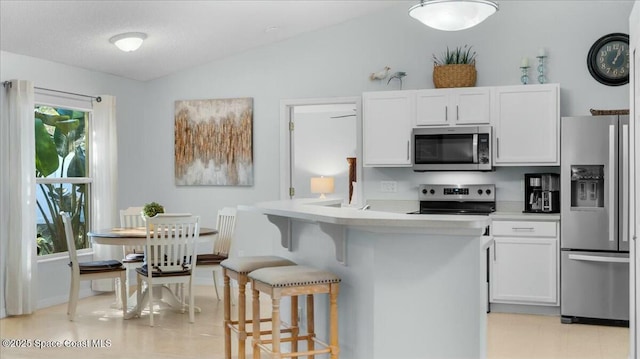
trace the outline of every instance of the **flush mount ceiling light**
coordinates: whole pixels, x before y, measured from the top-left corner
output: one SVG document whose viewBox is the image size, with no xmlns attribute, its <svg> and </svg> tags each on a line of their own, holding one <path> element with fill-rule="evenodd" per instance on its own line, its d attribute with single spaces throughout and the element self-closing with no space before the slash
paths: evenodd
<svg viewBox="0 0 640 359">
<path fill-rule="evenodd" d="M 143 41 L 148 36 L 144 33 L 138 32 L 131 32 L 117 35 L 109 39 L 109 41 L 117 46 L 121 50 L 125 52 L 129 52 L 137 50 L 141 45 Z"/>
<path fill-rule="evenodd" d="M 419 4 L 412 6 L 409 10 L 409 15 L 415 19 L 430 27 L 440 30 L 447 31 L 456 31 L 466 29 L 475 26 L 483 21 L 498 10 L 498 6 L 494 1 L 484 0 L 422 0 Z"/>
</svg>

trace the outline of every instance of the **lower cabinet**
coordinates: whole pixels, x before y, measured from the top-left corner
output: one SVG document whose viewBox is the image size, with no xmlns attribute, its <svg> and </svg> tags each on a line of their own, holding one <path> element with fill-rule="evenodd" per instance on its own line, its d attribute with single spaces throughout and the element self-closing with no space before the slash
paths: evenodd
<svg viewBox="0 0 640 359">
<path fill-rule="evenodd" d="M 490 302 L 497 303 L 543 305 L 559 306 L 559 270 L 558 260 L 559 246 L 558 229 L 559 225 L 557 221 L 540 222 L 530 221 L 501 221 L 493 220 L 492 231 L 494 238 L 494 243 L 490 251 Z"/>
</svg>

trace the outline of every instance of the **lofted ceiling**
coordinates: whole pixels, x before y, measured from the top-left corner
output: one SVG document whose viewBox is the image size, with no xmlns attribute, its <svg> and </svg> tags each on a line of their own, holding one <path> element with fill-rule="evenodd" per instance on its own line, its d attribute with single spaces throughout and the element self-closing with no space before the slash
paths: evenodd
<svg viewBox="0 0 640 359">
<path fill-rule="evenodd" d="M 200 1 L 128 1 L 94 0 L 76 1 L 0 0 L 0 50 L 30 56 L 141 81 L 152 80 L 184 69 L 203 64 L 308 32 L 320 29 L 396 5 L 399 1 L 365 0 L 295 0 L 283 1 L 249 0 L 220 1 L 216 0 Z M 148 36 L 140 49 L 129 53 L 122 52 L 109 42 L 110 37 L 125 32 L 145 32 Z"/>
</svg>

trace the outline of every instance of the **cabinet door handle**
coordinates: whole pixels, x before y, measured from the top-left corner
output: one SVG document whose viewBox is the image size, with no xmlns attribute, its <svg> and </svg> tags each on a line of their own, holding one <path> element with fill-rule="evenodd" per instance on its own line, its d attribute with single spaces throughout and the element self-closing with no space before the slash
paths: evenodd
<svg viewBox="0 0 640 359">
<path fill-rule="evenodd" d="M 518 232 L 524 232 L 524 231 L 528 232 L 532 232 L 534 231 L 534 227 L 512 227 L 512 230 Z"/>
<path fill-rule="evenodd" d="M 448 106 L 445 106 L 445 121 L 448 121 Z"/>
<path fill-rule="evenodd" d="M 410 160 L 410 141 L 407 141 L 407 160 Z"/>
<path fill-rule="evenodd" d="M 460 121 L 459 120 L 459 107 L 460 106 L 456 105 L 456 122 Z"/>
<path fill-rule="evenodd" d="M 497 158 L 501 157 L 499 155 L 500 153 L 499 138 L 496 138 L 496 152 L 497 152 L 496 156 Z"/>
</svg>

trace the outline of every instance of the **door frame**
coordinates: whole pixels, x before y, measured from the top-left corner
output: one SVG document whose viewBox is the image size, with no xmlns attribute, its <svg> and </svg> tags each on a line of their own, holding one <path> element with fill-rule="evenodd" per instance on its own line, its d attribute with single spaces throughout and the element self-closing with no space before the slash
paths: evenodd
<svg viewBox="0 0 640 359">
<path fill-rule="evenodd" d="M 328 105 L 353 104 L 355 108 L 356 130 L 356 155 L 357 159 L 356 168 L 356 173 L 357 181 L 360 185 L 355 189 L 354 194 L 357 200 L 356 205 L 359 206 L 363 201 L 363 185 L 364 181 L 363 177 L 362 154 L 362 99 L 359 95 L 352 97 L 340 97 L 318 98 L 296 99 L 284 99 L 280 101 L 280 134 L 281 138 L 280 143 L 280 200 L 290 200 L 289 191 L 292 181 L 292 173 L 291 169 L 295 153 L 293 153 L 291 145 L 292 141 L 289 124 L 292 120 L 293 108 L 297 106 L 314 105 Z"/>
</svg>

